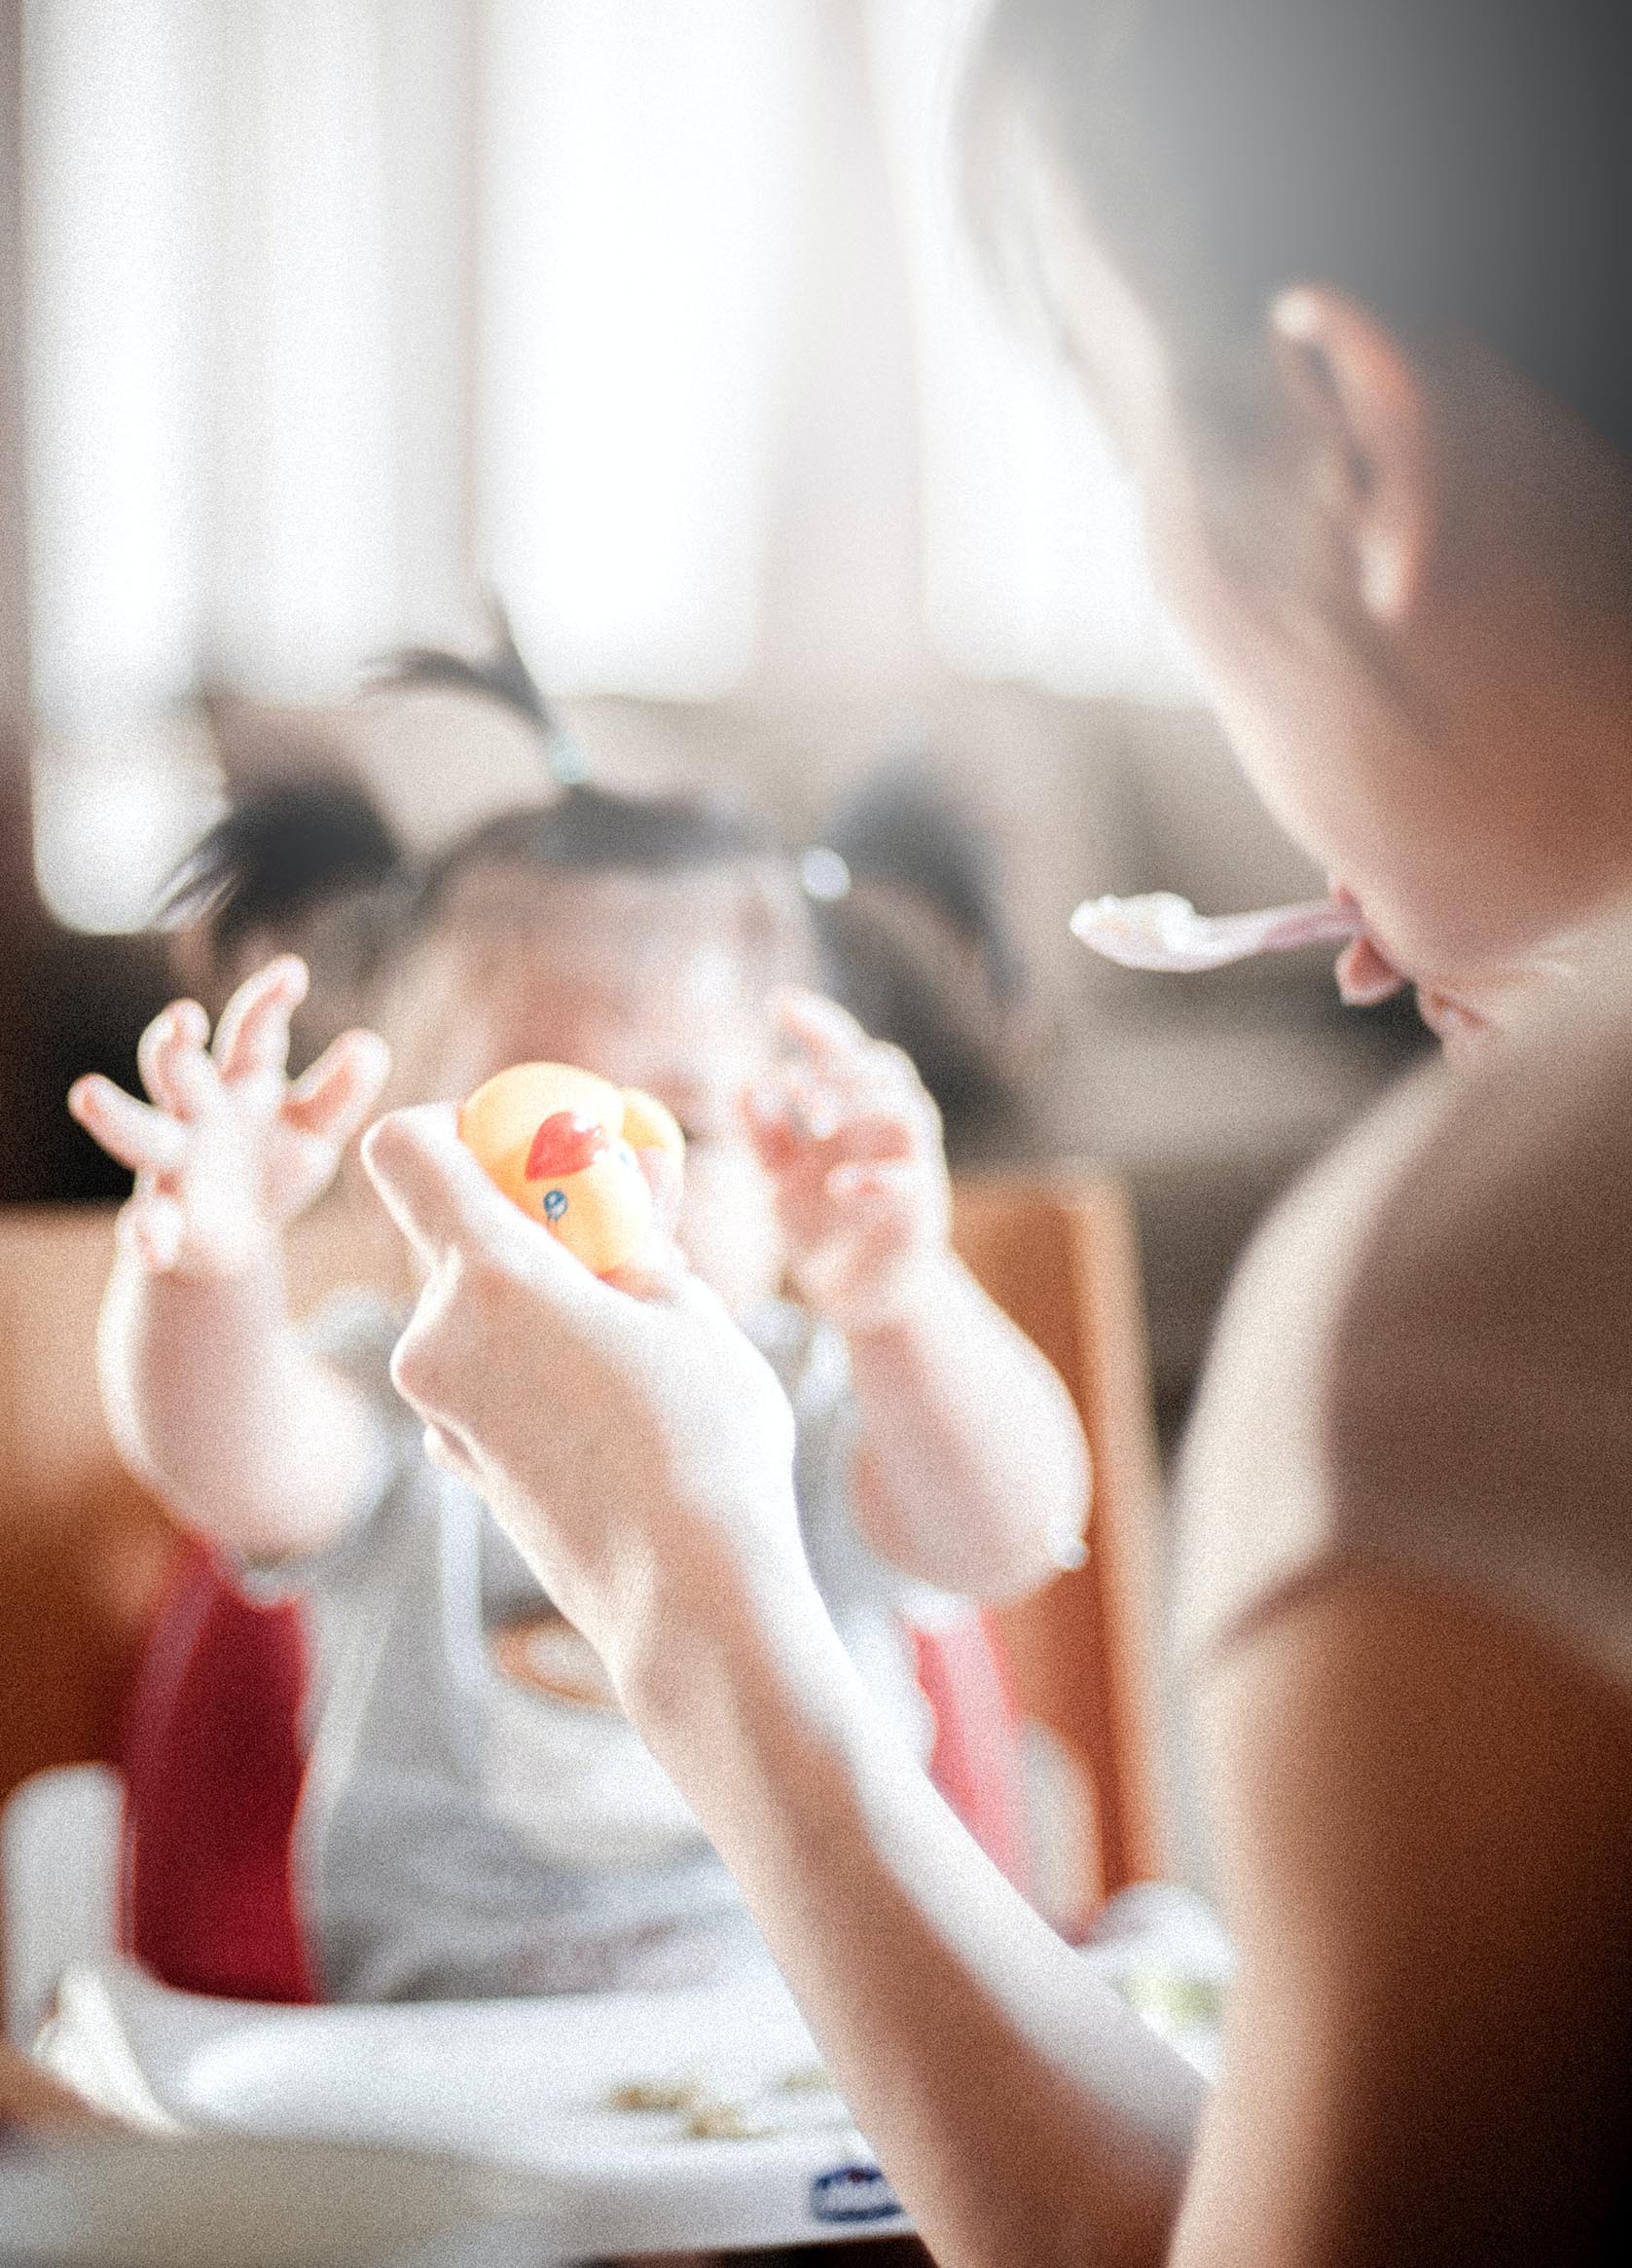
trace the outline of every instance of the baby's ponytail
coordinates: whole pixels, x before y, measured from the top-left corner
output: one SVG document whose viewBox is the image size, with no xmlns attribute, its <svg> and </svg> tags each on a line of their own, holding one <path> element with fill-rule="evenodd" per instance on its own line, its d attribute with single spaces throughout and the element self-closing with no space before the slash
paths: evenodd
<svg viewBox="0 0 1632 2268">
<path fill-rule="evenodd" d="M 163 900 L 163 913 L 170 927 L 202 926 L 215 962 L 227 965 L 249 938 L 285 941 L 314 915 L 339 901 L 386 892 L 407 875 L 406 855 L 381 810 L 359 783 L 340 774 L 313 779 L 267 783 L 241 798 L 213 825 L 177 869 Z"/>
<path fill-rule="evenodd" d="M 209 830 L 176 871 L 163 904 L 175 977 L 218 1014 L 236 985 L 278 951 L 297 951 L 308 965 L 311 989 L 292 1022 L 292 1064 L 298 1073 L 345 1028 L 374 1021 L 376 978 L 403 936 L 416 887 L 416 870 L 373 798 L 354 778 L 336 774 L 266 783 L 243 795 Z"/>
</svg>

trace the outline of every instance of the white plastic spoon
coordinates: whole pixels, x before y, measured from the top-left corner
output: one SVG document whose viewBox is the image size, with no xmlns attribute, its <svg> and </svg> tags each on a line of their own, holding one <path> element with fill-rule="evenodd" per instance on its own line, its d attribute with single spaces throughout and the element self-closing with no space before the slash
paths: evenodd
<svg viewBox="0 0 1632 2268">
<path fill-rule="evenodd" d="M 1163 892 L 1129 897 L 1104 896 L 1084 901 L 1072 915 L 1070 928 L 1082 944 L 1120 965 L 1144 969 L 1191 972 L 1217 968 L 1263 952 L 1284 951 L 1314 944 L 1346 942 L 1362 933 L 1363 923 L 1357 909 L 1332 899 L 1220 917 L 1200 916 L 1189 901 L 1176 894 Z"/>
</svg>

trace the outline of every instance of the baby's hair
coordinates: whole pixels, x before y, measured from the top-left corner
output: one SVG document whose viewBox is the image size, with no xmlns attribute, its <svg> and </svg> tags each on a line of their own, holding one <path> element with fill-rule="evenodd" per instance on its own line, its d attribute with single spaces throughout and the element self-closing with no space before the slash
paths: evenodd
<svg viewBox="0 0 1632 2268">
<path fill-rule="evenodd" d="M 506 610 L 498 600 L 490 597 L 488 605 L 491 636 L 488 653 L 473 657 L 447 648 L 419 645 L 405 648 L 374 674 L 374 688 L 386 691 L 446 690 L 496 705 L 517 716 L 537 738 L 550 779 L 563 787 L 586 778 L 584 755 L 540 686 L 518 646 Z"/>
<path fill-rule="evenodd" d="M 730 798 L 702 790 L 639 795 L 583 782 L 564 788 L 555 803 L 505 810 L 472 827 L 428 863 L 421 882 L 421 919 L 432 919 L 450 885 L 472 866 L 499 862 L 532 865 L 568 873 L 619 870 L 668 875 L 776 860 L 780 855 L 775 831 L 752 811 Z"/>
<path fill-rule="evenodd" d="M 374 800 L 360 784 L 339 775 L 267 783 L 241 799 L 217 822 L 179 865 L 162 900 L 162 916 L 172 928 L 202 921 L 217 964 L 228 961 L 236 947 L 251 933 L 285 932 L 308 914 L 344 896 L 370 895 L 402 878 L 406 864 L 403 848 Z"/>
<path fill-rule="evenodd" d="M 668 877 L 732 867 L 758 869 L 761 922 L 767 933 L 796 932 L 800 916 L 775 831 L 763 818 L 736 799 L 703 789 L 639 794 L 597 785 L 588 778 L 585 758 L 522 655 L 502 605 L 490 600 L 491 641 L 486 657 L 473 658 L 441 648 L 411 647 L 389 664 L 378 681 L 398 690 L 453 689 L 507 710 L 534 734 L 556 793 L 549 801 L 505 810 L 475 825 L 425 863 L 417 879 L 412 919 L 418 928 L 432 926 L 459 878 L 476 867 L 499 863 L 566 874 L 622 871 Z"/>
<path fill-rule="evenodd" d="M 1008 1093 L 1012 1035 L 1024 1020 L 1025 972 L 1000 915 L 987 849 L 919 757 L 885 764 L 839 809 L 820 848 L 796 860 L 769 820 L 743 800 L 706 788 L 635 793 L 584 779 L 579 758 L 495 608 L 495 642 L 484 660 L 423 647 L 402 654 L 375 681 L 398 689 L 453 690 L 508 709 L 537 736 L 554 789 L 545 799 L 497 811 L 426 859 L 411 858 L 360 782 L 340 776 L 272 783 L 251 792 L 214 826 L 179 869 L 164 903 L 171 923 L 199 922 L 219 975 L 230 974 L 248 940 L 299 945 L 313 965 L 314 1013 L 326 991 L 350 1016 L 366 1006 L 363 989 L 455 907 L 459 884 L 472 872 L 500 865 L 548 879 L 618 873 L 679 881 L 715 874 L 742 877 L 742 942 L 769 985 L 818 973 L 873 1032 L 911 1053 L 949 1120 L 986 1119 Z"/>
<path fill-rule="evenodd" d="M 488 654 L 479 658 L 426 645 L 408 648 L 384 667 L 375 683 L 395 691 L 453 690 L 499 707 L 517 717 L 537 739 L 549 778 L 559 791 L 550 801 L 507 810 L 478 823 L 429 861 L 419 880 L 419 919 L 433 919 L 453 880 L 474 866 L 490 862 L 533 864 L 567 873 L 618 869 L 666 875 L 777 859 L 780 846 L 770 823 L 736 799 L 703 790 L 636 794 L 595 785 L 587 776 L 586 760 L 521 653 L 502 604 L 490 600 L 492 638 Z"/>
</svg>

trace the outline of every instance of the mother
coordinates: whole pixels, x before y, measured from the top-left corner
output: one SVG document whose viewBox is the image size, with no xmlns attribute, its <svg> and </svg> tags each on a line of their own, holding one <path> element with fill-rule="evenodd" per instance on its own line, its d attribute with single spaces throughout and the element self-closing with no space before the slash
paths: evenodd
<svg viewBox="0 0 1632 2268">
<path fill-rule="evenodd" d="M 1360 904 L 1366 932 L 1338 966 L 1352 998 L 1414 982 L 1428 1019 L 1458 1043 L 1505 1037 L 1414 1081 L 1300 1189 L 1249 1261 L 1227 1314 L 1188 1456 L 1187 1656 L 1241 1966 L 1221 2081 L 1211 2101 L 1006 1889 L 881 1729 L 818 1606 L 795 1544 L 786 1412 L 753 1356 L 693 1283 L 655 1275 L 639 1303 L 590 1280 L 491 1192 L 434 1112 L 383 1121 L 370 1140 L 370 1169 L 429 1271 L 397 1369 L 441 1455 L 476 1482 L 605 1657 L 626 1704 L 724 1851 L 928 2244 L 944 2263 L 1577 2261 L 1624 2256 L 1632 2048 L 1632 978 L 1600 920 L 1632 894 L 1632 338 L 1628 11 L 1614 0 L 1000 0 L 975 77 L 970 146 L 1005 249 L 1021 248 L 1142 493 L 1157 573 L 1247 768 L 1275 811 Z"/>
</svg>

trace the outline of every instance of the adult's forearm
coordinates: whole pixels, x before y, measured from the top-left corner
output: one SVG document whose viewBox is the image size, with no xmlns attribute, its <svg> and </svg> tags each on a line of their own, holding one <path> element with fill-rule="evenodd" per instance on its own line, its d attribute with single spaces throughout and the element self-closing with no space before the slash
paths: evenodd
<svg viewBox="0 0 1632 2268">
<path fill-rule="evenodd" d="M 738 1880 L 847 2097 L 942 2268 L 1021 2268 L 1059 2261 L 1129 2268 L 1163 2258 L 1186 2168 L 1201 2091 L 1190 2073 L 1032 1912 L 977 1849 L 872 1705 L 814 1595 L 752 1603 L 717 1581 L 688 1615 L 667 1615 L 662 1664 L 630 1701 L 649 1740 L 685 1790 Z"/>
<path fill-rule="evenodd" d="M 946 1589 L 994 1599 L 1025 1595 L 1068 1560 L 1085 1512 L 1088 1461 L 1078 1421 L 1064 1385 L 1039 1352 L 988 1299 L 959 1262 L 951 1261 L 905 1314 L 849 1340 L 860 1425 L 855 1480 L 858 1517 L 872 1543 L 896 1566 Z"/>
<path fill-rule="evenodd" d="M 308 1352 L 288 1320 L 281 1265 L 275 1255 L 227 1279 L 153 1272 L 127 1252 L 117 1262 L 101 1319 L 99 1353 L 105 1404 L 120 1453 L 179 1517 L 224 1544 L 259 1556 L 309 1550 L 329 1540 L 354 1505 L 373 1450 L 370 1415 L 360 1396 Z"/>
</svg>

